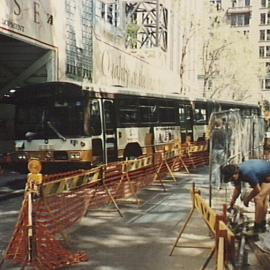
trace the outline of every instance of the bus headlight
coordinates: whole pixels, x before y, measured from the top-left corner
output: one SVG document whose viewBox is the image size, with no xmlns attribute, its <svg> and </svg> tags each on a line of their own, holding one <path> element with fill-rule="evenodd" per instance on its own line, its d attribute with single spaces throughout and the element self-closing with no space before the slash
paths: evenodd
<svg viewBox="0 0 270 270">
<path fill-rule="evenodd" d="M 70 154 L 70 159 L 80 159 L 81 158 L 80 153 L 81 152 L 73 152 L 71 153 Z"/>
<path fill-rule="evenodd" d="M 22 154 L 20 154 L 16 157 L 20 160 L 26 160 L 27 159 L 26 155 Z"/>
</svg>

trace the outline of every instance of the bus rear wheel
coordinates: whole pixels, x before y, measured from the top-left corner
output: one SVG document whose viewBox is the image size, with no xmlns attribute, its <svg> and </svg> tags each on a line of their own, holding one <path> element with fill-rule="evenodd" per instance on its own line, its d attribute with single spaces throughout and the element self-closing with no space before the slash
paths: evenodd
<svg viewBox="0 0 270 270">
<path fill-rule="evenodd" d="M 139 144 L 137 143 L 131 143 L 127 145 L 124 151 L 124 160 L 128 159 L 129 160 L 135 159 L 139 157 L 140 156 L 142 156 L 142 150 Z"/>
</svg>

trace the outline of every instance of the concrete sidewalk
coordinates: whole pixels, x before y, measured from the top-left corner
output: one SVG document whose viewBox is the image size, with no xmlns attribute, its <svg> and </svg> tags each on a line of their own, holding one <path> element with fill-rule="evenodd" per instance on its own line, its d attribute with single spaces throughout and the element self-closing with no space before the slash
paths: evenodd
<svg viewBox="0 0 270 270">
<path fill-rule="evenodd" d="M 86 262 L 65 269 L 120 270 L 191 270 L 200 269 L 211 250 L 198 248 L 176 248 L 172 256 L 169 255 L 180 230 L 184 223 L 192 207 L 191 193 L 193 181 L 197 189 L 201 189 L 203 199 L 208 202 L 209 185 L 208 172 L 208 166 L 195 170 L 191 174 L 183 173 L 176 173 L 177 182 L 166 180 L 166 192 L 158 185 L 152 185 L 139 193 L 139 198 L 145 202 L 141 205 L 123 204 L 119 205 L 124 217 L 120 217 L 117 211 L 111 207 L 90 211 L 73 230 L 69 236 L 69 248 L 75 250 L 85 250 L 91 259 Z M 187 245 L 213 247 L 214 241 L 202 217 L 195 211 L 179 243 Z M 7 201 L 8 208 L 0 204 L 0 213 L 2 217 L 0 224 L 0 229 L 3 247 L 7 245 L 15 226 L 16 217 L 13 210 L 19 210 L 19 203 L 23 198 L 15 198 Z M 231 191 L 213 189 L 212 207 L 218 212 L 222 211 L 223 204 L 231 195 Z M 215 256 L 210 262 L 207 269 L 215 269 Z M 251 260 L 248 270 L 260 270 Z M 6 264 L 0 269 L 19 269 Z"/>
<path fill-rule="evenodd" d="M 166 186 L 167 191 L 165 193 L 160 186 L 151 186 L 139 194 L 139 198 L 145 201 L 141 206 L 131 205 L 119 205 L 125 217 L 120 217 L 117 212 L 110 209 L 102 209 L 98 211 L 91 211 L 82 221 L 70 237 L 71 241 L 71 246 L 78 250 L 84 250 L 90 255 L 90 260 L 77 266 L 73 266 L 72 269 L 117 270 L 136 270 L 140 269 L 151 270 L 163 270 L 168 269 L 173 270 L 186 269 L 190 270 L 199 269 L 205 261 L 210 251 L 209 249 L 193 248 L 176 248 L 172 256 L 168 256 L 178 235 L 180 229 L 184 223 L 192 206 L 191 195 L 192 185 L 193 181 L 202 192 L 202 196 L 208 203 L 208 167 L 204 167 L 190 174 L 181 173 L 177 173 L 177 182 L 167 181 Z M 189 224 L 179 243 L 183 243 L 194 246 L 200 246 L 213 247 L 214 243 L 214 239 L 211 235 L 202 217 L 195 211 Z M 218 211 L 222 211 L 222 206 L 226 199 L 224 190 L 215 190 L 213 192 L 213 206 Z M 208 269 L 215 269 L 215 259 L 210 262 Z"/>
</svg>

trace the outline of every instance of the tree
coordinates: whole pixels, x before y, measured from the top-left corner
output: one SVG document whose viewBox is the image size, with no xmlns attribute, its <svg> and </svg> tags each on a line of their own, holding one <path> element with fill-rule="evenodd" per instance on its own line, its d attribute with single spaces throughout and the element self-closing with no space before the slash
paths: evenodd
<svg viewBox="0 0 270 270">
<path fill-rule="evenodd" d="M 217 46 L 212 46 L 213 42 L 213 40 L 208 40 L 204 42 L 203 47 L 202 54 L 203 76 L 203 97 L 207 97 L 207 90 L 212 88 L 213 89 L 212 85 L 214 80 L 220 73 L 218 66 L 218 61 L 219 61 L 221 57 L 223 52 L 228 45 L 227 43 L 221 44 L 215 45 Z M 218 92 L 218 89 L 213 90 L 210 94 L 209 92 L 209 98 L 213 97 L 216 92 Z"/>
<path fill-rule="evenodd" d="M 259 74 L 263 73 L 258 62 L 256 53 L 257 51 L 256 45 L 242 33 L 230 27 L 226 20 L 225 14 L 223 10 L 210 6 L 209 15 L 204 22 L 204 30 L 199 33 L 203 33 L 202 40 L 202 65 L 203 89 L 202 93 L 203 97 L 220 99 L 223 98 L 237 100 L 255 100 L 256 92 L 259 88 Z"/>
<path fill-rule="evenodd" d="M 190 41 L 191 41 L 197 30 L 197 28 L 193 22 L 193 20 L 192 19 L 189 23 L 188 27 L 183 30 L 182 39 L 182 46 L 180 54 L 180 68 L 179 72 L 180 82 L 180 94 L 183 94 L 184 90 L 184 75 L 186 71 L 186 59 L 188 51 Z"/>
<path fill-rule="evenodd" d="M 224 50 L 228 48 L 231 44 L 228 38 L 229 27 L 224 20 L 224 14 L 222 10 L 216 7 L 216 5 L 212 4 L 209 5 L 208 1 L 206 8 L 208 16 L 205 16 L 205 20 L 201 22 L 203 26 L 202 37 L 202 62 L 203 84 L 203 88 L 202 93 L 203 97 L 214 97 L 215 93 L 220 92 L 216 87 L 213 91 L 214 80 L 221 74 L 218 63 L 222 58 Z M 227 83 L 223 82 L 223 84 L 225 87 Z"/>
<path fill-rule="evenodd" d="M 197 63 L 196 58 L 197 60 L 198 48 L 199 44 L 198 39 L 198 30 L 199 32 L 201 27 L 200 22 L 201 14 L 203 3 L 202 1 L 196 1 L 196 6 L 192 8 L 192 2 L 185 0 L 175 0 L 175 3 L 177 3 L 179 10 L 179 15 L 177 19 L 179 24 L 178 27 L 179 35 L 179 43 L 180 45 L 179 52 L 174 55 L 178 55 L 179 65 L 179 79 L 180 83 L 179 94 L 188 94 L 187 90 L 188 91 L 192 90 L 197 87 L 197 82 L 195 78 Z M 175 39 L 175 42 L 178 42 L 178 40 Z"/>
<path fill-rule="evenodd" d="M 229 38 L 230 40 L 230 45 L 224 50 L 222 54 L 222 58 L 218 60 L 217 67 L 219 71 L 219 76 L 215 76 L 215 83 L 212 90 L 211 95 L 213 96 L 217 95 L 220 97 L 229 97 L 234 100 L 239 101 L 253 101 L 257 100 L 258 90 L 260 89 L 259 82 L 259 75 L 263 72 L 257 59 L 256 51 L 257 53 L 256 45 L 252 44 L 251 40 L 246 37 L 242 34 L 237 32 L 231 31 Z"/>
</svg>

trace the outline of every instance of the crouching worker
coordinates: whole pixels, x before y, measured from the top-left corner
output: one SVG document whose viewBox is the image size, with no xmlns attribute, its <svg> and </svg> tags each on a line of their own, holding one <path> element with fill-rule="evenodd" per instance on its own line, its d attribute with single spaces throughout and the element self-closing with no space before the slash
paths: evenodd
<svg viewBox="0 0 270 270">
<path fill-rule="evenodd" d="M 262 233 L 266 231 L 266 218 L 268 207 L 269 198 L 270 190 L 270 162 L 263 160 L 255 159 L 253 160 L 249 160 L 244 162 L 238 166 L 232 164 L 224 166 L 221 171 L 224 178 L 224 182 L 232 182 L 235 188 L 234 189 L 230 204 L 230 208 L 233 208 L 234 205 L 241 192 L 241 182 L 247 182 L 252 188 L 251 192 L 244 198 L 243 203 L 247 208 L 249 203 L 254 197 L 255 205 L 255 216 L 254 233 Z"/>
</svg>

